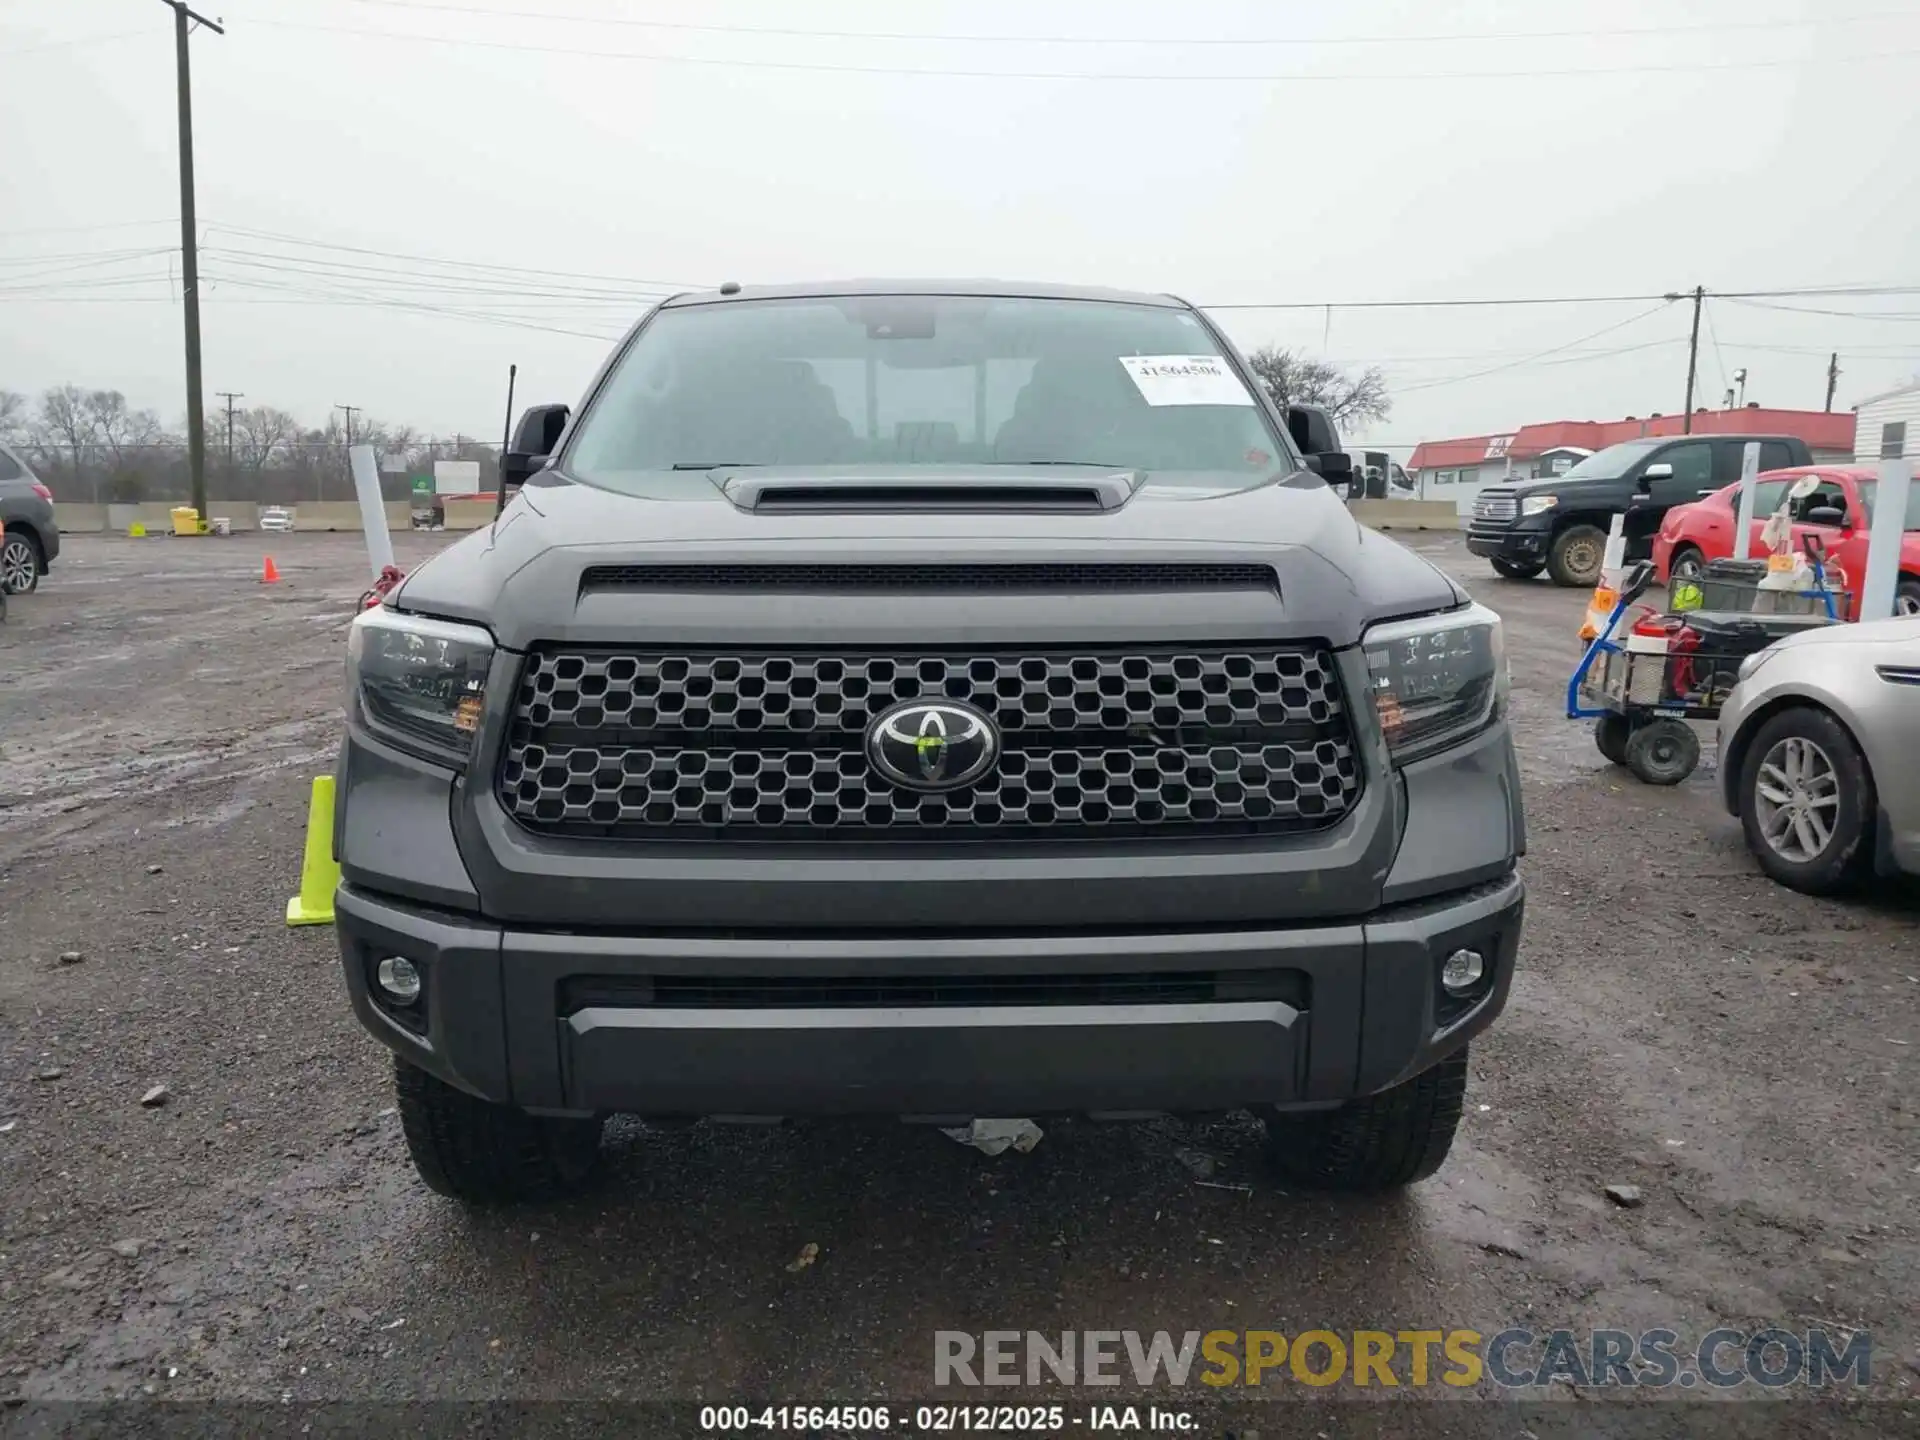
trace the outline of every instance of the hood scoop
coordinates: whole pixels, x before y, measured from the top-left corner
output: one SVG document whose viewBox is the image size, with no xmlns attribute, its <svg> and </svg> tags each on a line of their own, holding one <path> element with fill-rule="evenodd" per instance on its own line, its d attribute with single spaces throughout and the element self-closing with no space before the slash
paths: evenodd
<svg viewBox="0 0 1920 1440">
<path fill-rule="evenodd" d="M 1117 511 L 1136 494 L 1146 476 L 1134 470 L 1084 479 L 995 473 L 924 476 L 791 476 L 735 474 L 717 481 L 722 494 L 740 510 L 755 514 L 1101 513 Z"/>
</svg>

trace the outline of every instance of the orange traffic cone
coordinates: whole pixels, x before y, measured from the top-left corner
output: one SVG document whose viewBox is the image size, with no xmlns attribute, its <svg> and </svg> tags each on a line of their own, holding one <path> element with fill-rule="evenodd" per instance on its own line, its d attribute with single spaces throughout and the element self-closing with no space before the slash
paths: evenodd
<svg viewBox="0 0 1920 1440">
<path fill-rule="evenodd" d="M 266 584 L 274 584 L 279 582 L 281 577 L 273 559 L 270 555 L 264 559 L 261 583 Z"/>
</svg>

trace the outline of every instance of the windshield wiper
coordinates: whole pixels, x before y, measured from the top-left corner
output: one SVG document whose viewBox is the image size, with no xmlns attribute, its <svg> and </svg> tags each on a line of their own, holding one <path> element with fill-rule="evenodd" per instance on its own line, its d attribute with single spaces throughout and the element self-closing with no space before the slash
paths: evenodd
<svg viewBox="0 0 1920 1440">
<path fill-rule="evenodd" d="M 674 471 L 706 471 L 715 469 L 760 468 L 760 462 L 675 462 L 670 469 Z"/>
<path fill-rule="evenodd" d="M 1064 466 L 1118 470 L 1132 470 L 1139 467 L 1098 461 L 1047 459 L 1032 459 L 1028 460 L 996 460 L 990 463 L 998 465 L 1036 467 L 1051 466 Z"/>
</svg>

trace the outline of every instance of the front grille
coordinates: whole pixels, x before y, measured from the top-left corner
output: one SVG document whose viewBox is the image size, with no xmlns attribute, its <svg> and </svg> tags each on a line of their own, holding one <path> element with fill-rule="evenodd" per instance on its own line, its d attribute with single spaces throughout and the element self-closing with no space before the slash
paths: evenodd
<svg viewBox="0 0 1920 1440">
<path fill-rule="evenodd" d="M 1059 974 L 930 975 L 831 977 L 646 976 L 636 977 L 572 977 L 561 983 L 557 1009 L 563 1017 L 590 1008 L 842 1008 L 1243 1003 L 1278 1001 L 1302 1010 L 1308 1006 L 1308 977 L 1290 969 Z"/>
<path fill-rule="evenodd" d="M 1503 490 L 1485 490 L 1476 495 L 1472 516 L 1475 521 L 1489 521 L 1510 523 L 1518 516 L 1518 501 L 1511 492 Z"/>
<path fill-rule="evenodd" d="M 1324 650 L 1266 648 L 1258 650 L 938 654 L 667 654 L 575 649 L 535 651 L 522 670 L 498 783 L 502 803 L 523 826 L 548 833 L 627 838 L 963 838 L 998 833 L 1035 837 L 1314 829 L 1338 821 L 1360 789 L 1359 767 L 1334 665 Z M 984 778 L 958 791 L 930 795 L 895 786 L 872 768 L 864 744 L 871 721 L 896 704 L 926 697 L 965 701 L 992 718 L 1002 734 L 999 755 Z"/>
<path fill-rule="evenodd" d="M 1272 567 L 1246 564 L 1153 563 L 783 564 L 678 564 L 590 566 L 582 574 L 581 589 L 623 589 L 694 590 L 748 588 L 756 590 L 829 589 L 836 591 L 1028 590 L 1146 591 L 1208 589 L 1276 590 L 1276 576 Z"/>
</svg>

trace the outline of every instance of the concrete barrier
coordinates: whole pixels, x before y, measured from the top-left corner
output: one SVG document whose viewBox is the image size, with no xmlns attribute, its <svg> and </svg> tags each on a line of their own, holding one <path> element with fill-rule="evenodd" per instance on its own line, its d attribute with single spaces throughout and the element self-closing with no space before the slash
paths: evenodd
<svg viewBox="0 0 1920 1440">
<path fill-rule="evenodd" d="M 171 512 L 176 502 L 164 501 L 125 505 L 98 505 L 58 502 L 55 507 L 55 522 L 62 533 L 125 533 L 128 525 L 138 520 L 151 535 L 172 534 Z M 293 506 L 296 530 L 321 532 L 362 530 L 362 520 L 357 502 L 309 502 Z M 208 519 L 226 518 L 235 533 L 257 530 L 262 505 L 256 501 L 210 499 Z M 406 501 L 388 501 L 385 508 L 390 529 L 398 533 L 411 527 L 411 503 Z"/>
<path fill-rule="evenodd" d="M 491 499 L 484 500 L 448 498 L 443 503 L 446 528 L 451 531 L 468 531 L 478 529 L 490 523 L 495 515 L 495 501 Z"/>
<path fill-rule="evenodd" d="M 1356 519 L 1373 528 L 1384 530 L 1434 530 L 1453 531 L 1465 528 L 1465 518 L 1460 515 L 1454 502 L 1389 499 L 1367 499 L 1353 501 L 1350 507 Z"/>
</svg>

